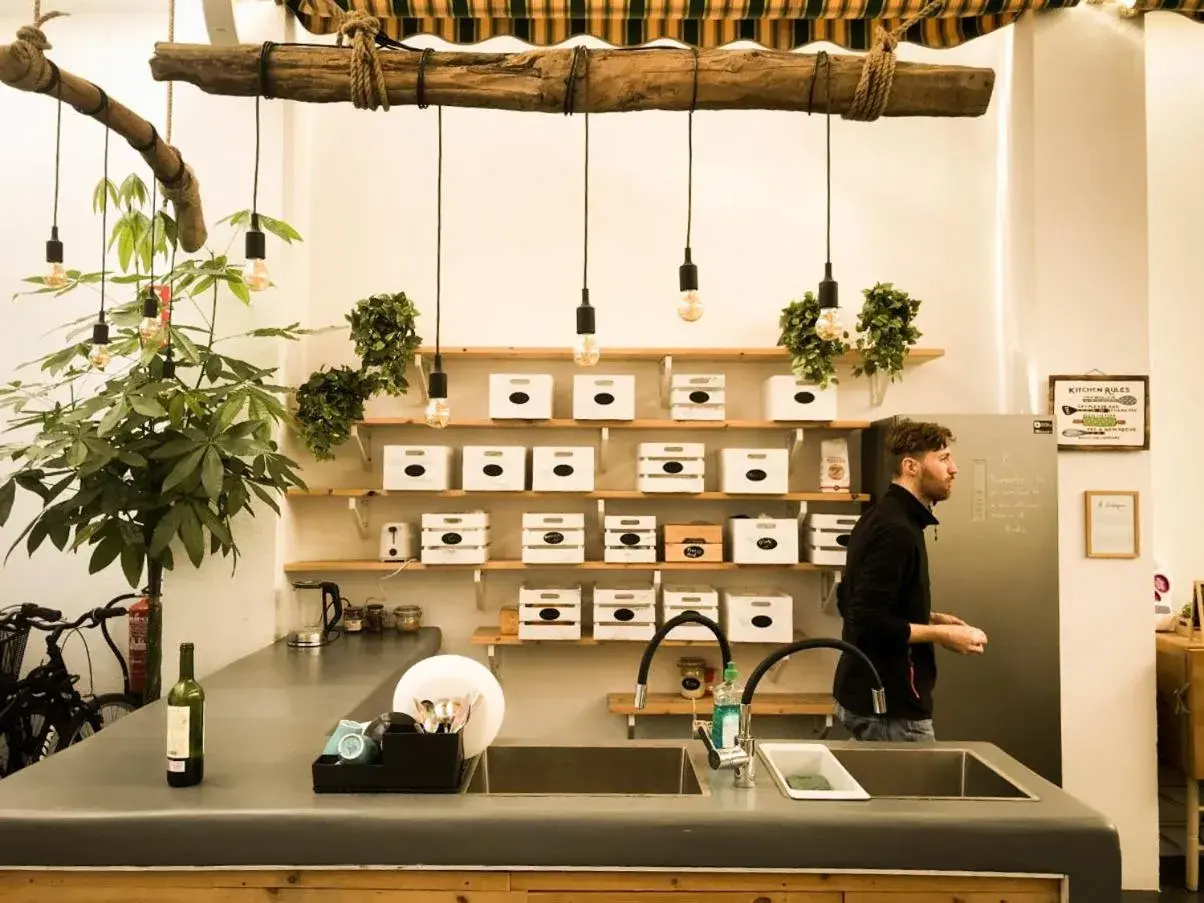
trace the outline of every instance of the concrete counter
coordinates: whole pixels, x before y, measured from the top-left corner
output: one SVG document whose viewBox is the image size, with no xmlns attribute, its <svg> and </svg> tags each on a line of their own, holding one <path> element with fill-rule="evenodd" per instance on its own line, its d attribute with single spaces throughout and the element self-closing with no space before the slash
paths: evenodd
<svg viewBox="0 0 1204 903">
<path fill-rule="evenodd" d="M 819 803 L 787 800 L 762 766 L 756 790 L 735 789 L 731 774 L 703 771 L 711 792 L 691 797 L 507 797 L 470 794 L 398 795 L 314 795 L 310 769 L 328 731 L 341 716 L 368 717 L 390 708 L 392 686 L 406 667 L 440 650 L 441 632 L 428 627 L 415 636 L 345 637 L 319 654 L 274 645 L 206 677 L 208 736 L 205 782 L 196 788 L 170 789 L 164 780 L 164 715 L 162 702 L 133 714 L 81 744 L 0 782 L 0 870 L 27 867 L 49 869 L 128 867 L 254 869 L 369 867 L 443 869 L 753 870 L 830 873 L 859 872 L 1068 876 L 1074 903 L 1119 903 L 1120 857 L 1117 833 L 1107 820 L 989 744 L 945 744 L 968 746 L 1039 799 L 992 801 L 878 799 Z"/>
</svg>

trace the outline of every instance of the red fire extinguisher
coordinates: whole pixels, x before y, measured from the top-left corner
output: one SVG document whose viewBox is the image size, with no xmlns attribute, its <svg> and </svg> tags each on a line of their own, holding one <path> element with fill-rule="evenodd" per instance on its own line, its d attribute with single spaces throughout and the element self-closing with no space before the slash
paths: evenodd
<svg viewBox="0 0 1204 903">
<path fill-rule="evenodd" d="M 144 595 L 128 607 L 128 650 L 130 677 L 130 690 L 135 693 L 143 693 L 147 681 L 148 660 L 149 599 Z"/>
</svg>

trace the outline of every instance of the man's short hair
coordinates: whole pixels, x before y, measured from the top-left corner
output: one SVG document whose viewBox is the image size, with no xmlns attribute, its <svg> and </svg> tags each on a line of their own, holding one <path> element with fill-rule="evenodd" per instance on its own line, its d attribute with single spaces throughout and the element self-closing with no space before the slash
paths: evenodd
<svg viewBox="0 0 1204 903">
<path fill-rule="evenodd" d="M 895 476 L 902 473 L 902 462 L 905 457 L 921 458 L 925 453 L 941 451 L 954 441 L 954 437 L 950 429 L 938 423 L 918 421 L 902 418 L 891 427 L 887 437 L 886 447 L 893 460 Z"/>
</svg>

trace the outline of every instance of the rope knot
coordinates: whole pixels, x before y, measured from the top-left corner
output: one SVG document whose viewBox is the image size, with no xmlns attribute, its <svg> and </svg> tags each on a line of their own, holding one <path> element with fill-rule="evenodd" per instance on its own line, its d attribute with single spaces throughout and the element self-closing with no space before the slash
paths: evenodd
<svg viewBox="0 0 1204 903">
<path fill-rule="evenodd" d="M 861 74 L 854 98 L 843 118 L 858 121 L 872 121 L 878 119 L 887 108 L 893 83 L 896 62 L 895 51 L 901 38 L 916 23 L 938 12 L 945 0 L 931 0 L 917 14 L 904 21 L 894 31 L 888 31 L 880 25 L 875 26 L 874 42 L 864 61 Z"/>
<path fill-rule="evenodd" d="M 390 107 L 387 88 L 377 52 L 375 40 L 380 31 L 380 19 L 362 10 L 344 11 L 336 6 L 338 33 L 336 46 L 342 47 L 345 37 L 351 42 L 352 54 L 350 64 L 351 98 L 355 108 L 375 110 L 379 105 L 387 111 Z"/>
</svg>

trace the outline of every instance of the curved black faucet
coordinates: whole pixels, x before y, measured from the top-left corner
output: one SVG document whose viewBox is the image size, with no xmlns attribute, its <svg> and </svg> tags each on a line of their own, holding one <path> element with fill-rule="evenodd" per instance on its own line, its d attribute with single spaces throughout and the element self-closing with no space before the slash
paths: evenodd
<svg viewBox="0 0 1204 903">
<path fill-rule="evenodd" d="M 814 648 L 830 648 L 847 652 L 859 658 L 870 671 L 877 686 L 872 692 L 872 702 L 875 714 L 885 714 L 886 710 L 884 685 L 876 668 L 866 654 L 854 645 L 843 640 L 822 637 L 804 639 L 777 648 L 768 655 L 754 668 L 745 685 L 740 704 L 745 707 L 751 705 L 756 688 L 764 674 L 778 662 L 794 653 Z"/>
<path fill-rule="evenodd" d="M 685 623 L 695 623 L 707 627 L 716 636 L 725 666 L 733 661 L 730 644 L 725 634 L 716 622 L 690 609 L 666 621 L 647 643 L 640 662 L 635 693 L 634 706 L 637 710 L 643 709 L 646 702 L 648 675 L 652 659 L 661 642 L 672 629 Z"/>
</svg>

